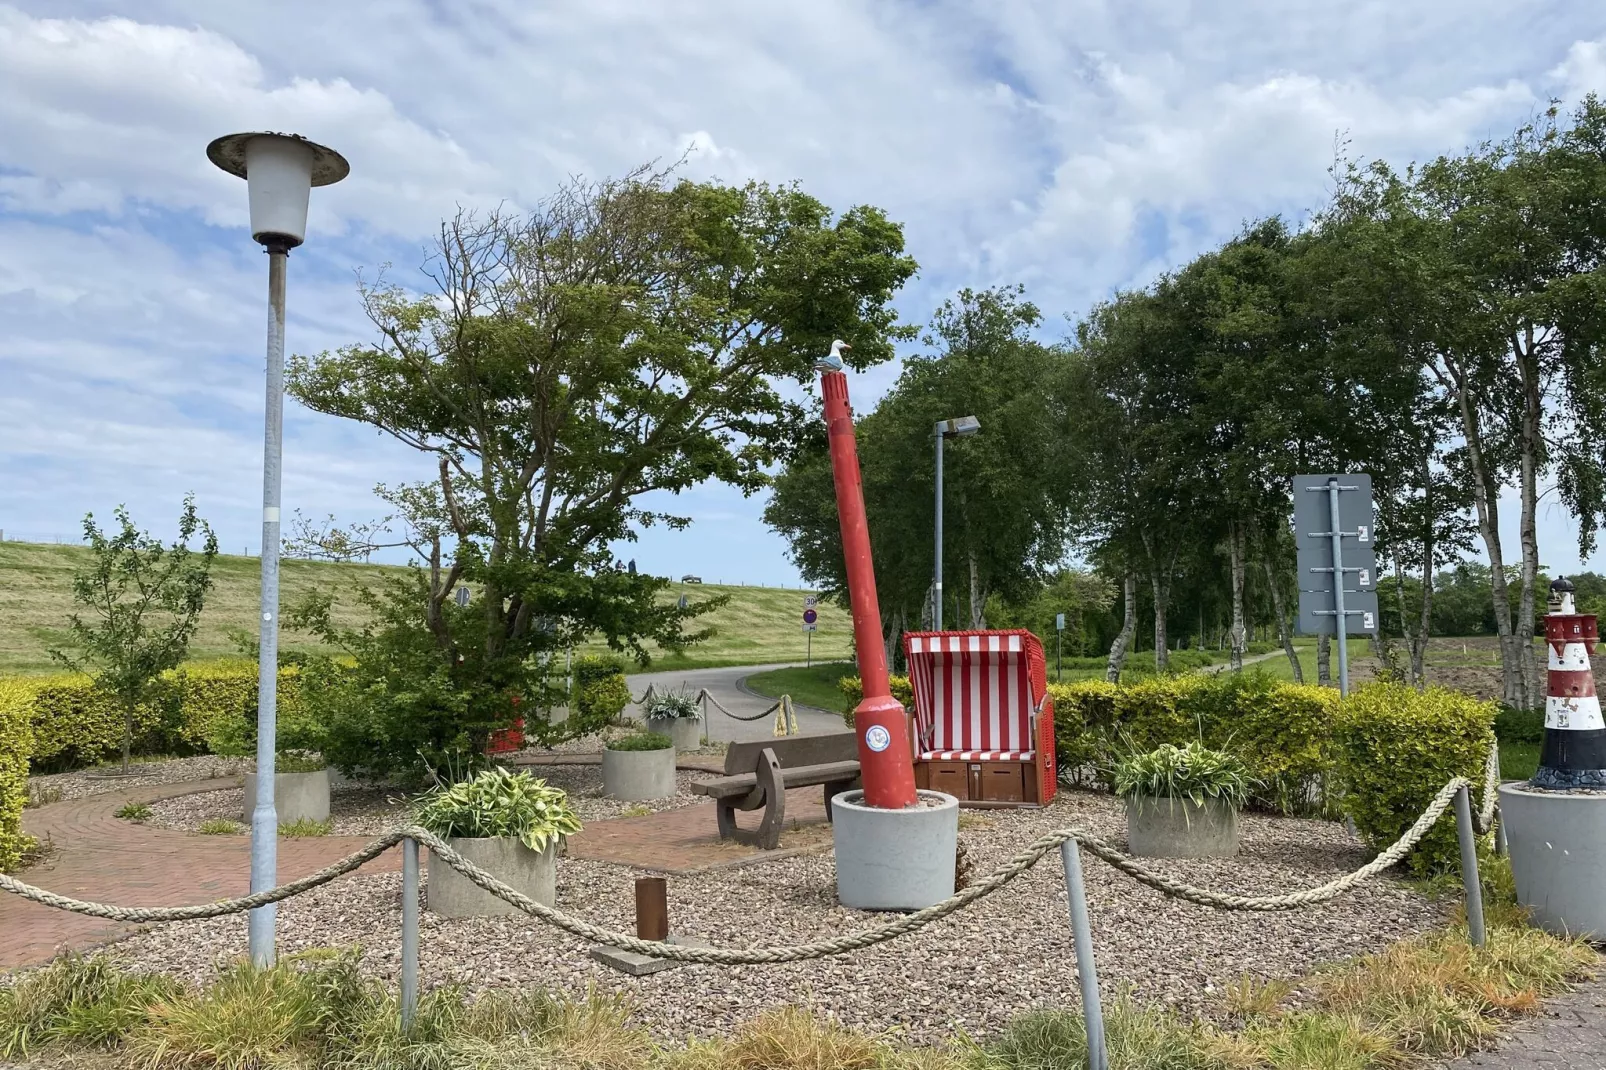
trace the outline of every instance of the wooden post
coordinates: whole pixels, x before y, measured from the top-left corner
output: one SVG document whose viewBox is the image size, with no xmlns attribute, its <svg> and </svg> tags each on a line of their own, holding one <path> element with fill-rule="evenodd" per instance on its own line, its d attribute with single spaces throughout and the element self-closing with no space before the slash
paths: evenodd
<svg viewBox="0 0 1606 1070">
<path fill-rule="evenodd" d="M 666 879 L 661 877 L 646 877 L 635 880 L 636 934 L 639 939 L 660 942 L 666 940 L 669 934 Z"/>
</svg>

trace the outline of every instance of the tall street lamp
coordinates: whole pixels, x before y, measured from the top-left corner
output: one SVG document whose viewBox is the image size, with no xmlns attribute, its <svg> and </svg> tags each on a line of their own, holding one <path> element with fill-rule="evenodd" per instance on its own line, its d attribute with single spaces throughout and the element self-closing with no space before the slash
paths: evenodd
<svg viewBox="0 0 1606 1070">
<path fill-rule="evenodd" d="M 975 416 L 966 416 L 953 419 L 937 421 L 935 425 L 936 454 L 935 473 L 935 557 L 934 580 L 934 630 L 942 631 L 943 597 L 943 465 L 944 443 L 946 439 L 967 437 L 980 431 L 980 424 Z"/>
<path fill-rule="evenodd" d="M 277 817 L 275 803 L 276 706 L 285 302 L 286 269 L 289 251 L 304 241 L 311 186 L 331 185 L 347 176 L 350 165 L 338 152 L 295 135 L 250 131 L 217 138 L 207 146 L 207 157 L 220 169 L 247 180 L 252 238 L 262 244 L 269 257 L 269 314 L 267 345 L 262 528 L 258 731 L 255 805 L 252 815 L 251 892 L 274 888 L 277 878 Z M 252 961 L 262 967 L 274 962 L 275 904 L 252 909 L 249 919 L 249 950 Z"/>
</svg>

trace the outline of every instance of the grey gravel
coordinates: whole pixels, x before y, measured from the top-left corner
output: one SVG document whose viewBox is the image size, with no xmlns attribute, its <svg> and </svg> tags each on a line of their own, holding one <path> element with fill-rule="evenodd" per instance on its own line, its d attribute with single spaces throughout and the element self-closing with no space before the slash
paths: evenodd
<svg viewBox="0 0 1606 1070">
<path fill-rule="evenodd" d="M 94 770 L 82 770 L 29 777 L 30 790 L 48 798 L 67 800 L 120 791 L 133 787 L 190 782 L 253 773 L 256 765 L 252 759 L 205 755 L 195 757 L 147 762 L 135 761 L 131 763 L 131 771 L 137 771 L 140 775 L 127 777 L 97 777 Z M 103 767 L 109 770 L 119 769 L 120 765 Z"/>
<path fill-rule="evenodd" d="M 582 942 L 525 918 L 442 920 L 423 914 L 422 965 L 426 987 L 458 981 L 471 987 L 542 985 L 582 996 L 589 986 L 630 995 L 641 1020 L 664 1040 L 719 1033 L 777 1003 L 799 1003 L 871 1030 L 897 1029 L 916 1042 L 938 1042 L 960 1031 L 985 1038 L 1028 1007 L 1076 1005 L 1076 984 L 1062 872 L 1056 852 L 1002 891 L 916 934 L 846 956 L 778 966 L 686 967 L 636 979 L 591 961 Z M 1088 857 L 1084 863 L 1099 966 L 1106 990 L 1131 983 L 1138 997 L 1191 1013 L 1219 1013 L 1222 988 L 1243 975 L 1296 978 L 1320 964 L 1361 954 L 1442 923 L 1451 903 L 1430 901 L 1413 887 L 1385 877 L 1331 903 L 1290 913 L 1227 913 L 1168 899 Z M 672 931 L 727 947 L 798 943 L 875 924 L 882 918 L 836 906 L 832 855 L 803 855 L 669 881 Z M 1275 893 L 1315 884 L 1360 866 L 1369 855 L 1335 823 L 1245 815 L 1241 820 L 1243 848 L 1238 858 L 1157 862 L 1159 868 L 1194 883 L 1238 892 Z M 319 946 L 361 944 L 367 971 L 394 981 L 399 962 L 399 876 L 381 875 L 342 881 L 280 906 L 281 949 L 288 952 Z M 981 875 L 1045 831 L 1073 823 L 1114 842 L 1124 842 L 1124 813 L 1118 799 L 1075 791 L 1044 810 L 964 814 L 961 838 Z M 246 951 L 246 922 L 236 917 L 153 927 L 117 944 L 117 953 L 138 965 L 180 972 L 199 980 L 216 960 Z M 633 929 L 632 870 L 570 857 L 559 861 L 559 906 L 620 931 Z"/>
<path fill-rule="evenodd" d="M 583 823 L 679 808 L 707 801 L 689 791 L 691 784 L 709 774 L 677 770 L 677 793 L 669 798 L 633 803 L 603 797 L 600 765 L 569 764 L 545 766 L 526 765 L 519 768 L 566 791 Z M 406 818 L 408 796 L 399 790 L 352 787 L 331 792 L 332 833 L 338 835 L 377 836 Z M 148 825 L 194 832 L 205 821 L 221 819 L 243 821 L 243 790 L 227 789 L 174 797 L 151 803 Z"/>
</svg>

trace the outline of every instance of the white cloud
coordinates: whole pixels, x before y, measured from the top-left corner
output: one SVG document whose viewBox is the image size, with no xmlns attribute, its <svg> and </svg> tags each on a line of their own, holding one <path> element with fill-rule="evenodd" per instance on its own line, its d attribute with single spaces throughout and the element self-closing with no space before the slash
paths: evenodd
<svg viewBox="0 0 1606 1070">
<path fill-rule="evenodd" d="M 918 319 L 955 287 L 1022 280 L 1051 319 L 1190 257 L 1260 214 L 1301 212 L 1320 202 L 1337 132 L 1347 132 L 1353 153 L 1406 162 L 1507 131 L 1550 97 L 1606 88 L 1606 38 L 1581 4 L 1536 22 L 1529 8 L 1493 0 L 1405 5 L 1253 0 L 1207 9 L 1153 0 L 999 0 L 865 5 L 846 0 L 787 5 L 720 0 L 661 6 L 602 0 L 590 4 L 241 2 L 207 0 L 0 0 L 0 411 L 0 523 L 58 525 L 121 494 L 166 501 L 192 485 L 215 497 L 248 535 L 259 476 L 262 262 L 244 236 L 244 187 L 206 162 L 203 146 L 221 132 L 291 129 L 339 148 L 354 164 L 350 180 L 314 193 L 310 243 L 291 262 L 291 348 L 303 351 L 367 336 L 350 284 L 351 269 L 393 258 L 402 277 L 417 263 L 416 247 L 455 205 L 530 204 L 569 174 L 604 175 L 692 150 L 689 173 L 798 182 L 835 206 L 875 202 L 903 223 L 923 273 L 901 302 Z M 365 431 L 291 408 L 286 500 L 315 512 L 369 510 L 368 486 L 407 475 L 411 458 Z M 750 576 L 785 574 L 775 540 L 725 519 L 681 535 L 651 533 L 639 553 L 712 573 L 724 552 L 762 556 Z M 758 503 L 714 487 L 687 502 L 697 515 L 756 515 Z M 892 378 L 881 368 L 854 381 L 860 409 Z"/>
</svg>

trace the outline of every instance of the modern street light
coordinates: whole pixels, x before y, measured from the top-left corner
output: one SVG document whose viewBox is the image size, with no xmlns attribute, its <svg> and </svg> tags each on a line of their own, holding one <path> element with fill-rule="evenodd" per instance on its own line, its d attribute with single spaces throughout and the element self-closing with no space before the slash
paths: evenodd
<svg viewBox="0 0 1606 1070">
<path fill-rule="evenodd" d="M 975 416 L 966 416 L 953 419 L 937 421 L 935 425 L 936 455 L 935 480 L 935 558 L 934 581 L 934 630 L 942 631 L 943 597 L 943 456 L 945 439 L 967 437 L 980 431 L 980 424 Z"/>
<path fill-rule="evenodd" d="M 254 893 L 275 887 L 277 879 L 277 817 L 275 803 L 276 706 L 285 304 L 286 269 L 289 251 L 304 241 L 311 186 L 329 185 L 348 176 L 349 164 L 339 153 L 298 136 L 259 131 L 222 136 L 207 145 L 207 157 L 220 169 L 247 180 L 252 238 L 262 244 L 269 257 L 269 318 L 267 343 L 261 577 L 258 733 L 255 806 L 252 817 L 250 890 Z M 271 904 L 249 912 L 249 950 L 252 961 L 262 967 L 274 962 L 276 906 Z"/>
</svg>

